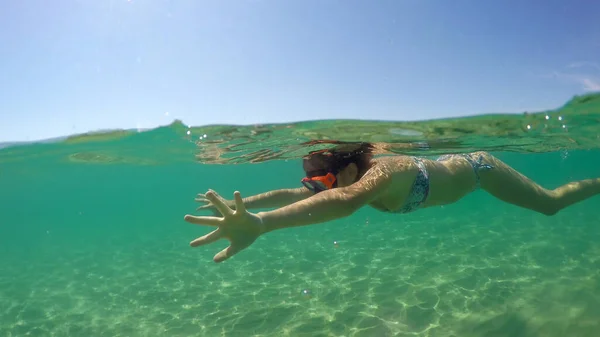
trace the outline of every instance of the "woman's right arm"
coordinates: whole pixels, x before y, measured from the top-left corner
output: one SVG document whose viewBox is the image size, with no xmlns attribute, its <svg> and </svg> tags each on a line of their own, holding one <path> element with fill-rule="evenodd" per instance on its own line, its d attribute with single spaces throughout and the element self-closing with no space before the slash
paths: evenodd
<svg viewBox="0 0 600 337">
<path fill-rule="evenodd" d="M 243 201 L 247 209 L 268 208 L 278 208 L 286 206 L 305 199 L 313 195 L 313 192 L 304 187 L 288 189 L 279 189 L 244 198 Z M 199 194 L 195 201 L 206 203 L 205 205 L 198 207 L 197 210 L 214 209 L 214 206 L 205 198 L 204 194 Z M 227 200 L 227 205 L 235 210 L 235 202 L 232 200 Z"/>
</svg>

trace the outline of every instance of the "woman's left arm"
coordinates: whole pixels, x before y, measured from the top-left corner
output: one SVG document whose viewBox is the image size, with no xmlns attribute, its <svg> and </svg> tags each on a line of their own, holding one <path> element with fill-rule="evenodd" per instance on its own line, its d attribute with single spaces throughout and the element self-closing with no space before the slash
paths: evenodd
<svg viewBox="0 0 600 337">
<path fill-rule="evenodd" d="M 327 221 L 348 216 L 383 193 L 391 185 L 391 174 L 387 170 L 377 167 L 367 172 L 359 181 L 347 187 L 333 189 L 321 192 L 308 198 L 276 210 L 254 214 L 247 211 L 239 191 L 234 193 L 235 209 L 227 205 L 226 201 L 213 191 L 206 192 L 206 197 L 224 217 L 198 216 L 187 215 L 183 218 L 190 223 L 217 228 L 209 233 L 194 240 L 190 244 L 193 248 L 209 244 L 221 239 L 226 239 L 230 241 L 230 245 L 214 256 L 214 262 L 221 262 L 236 254 L 250 245 L 262 234 L 278 229 L 321 223 Z"/>
<path fill-rule="evenodd" d="M 275 230 L 285 228 L 315 224 L 349 216 L 362 207 L 378 197 L 381 193 L 387 189 L 391 182 L 391 175 L 379 166 L 369 171 L 357 182 L 347 187 L 337 188 L 324 191 L 305 199 L 272 211 L 261 212 L 257 214 L 262 220 L 265 232 L 269 232 Z"/>
</svg>

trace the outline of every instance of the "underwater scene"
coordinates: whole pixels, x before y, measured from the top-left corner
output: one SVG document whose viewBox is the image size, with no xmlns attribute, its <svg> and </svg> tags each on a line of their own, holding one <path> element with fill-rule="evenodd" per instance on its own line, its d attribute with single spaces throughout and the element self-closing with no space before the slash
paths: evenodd
<svg viewBox="0 0 600 337">
<path fill-rule="evenodd" d="M 229 244 L 224 240 L 192 249 L 189 242 L 209 232 L 207 228 L 183 221 L 186 214 L 211 215 L 197 210 L 196 194 L 212 189 L 229 200 L 237 190 L 245 197 L 276 189 L 300 187 L 304 175 L 301 158 L 309 152 L 342 143 L 369 142 L 380 156 L 405 155 L 426 157 L 486 150 L 549 190 L 572 181 L 600 177 L 600 93 L 576 97 L 555 110 L 407 122 L 359 120 L 320 120 L 284 124 L 187 126 L 183 120 L 151 130 L 109 130 L 76 135 L 41 142 L 1 144 L 0 153 L 0 336 L 174 336 L 382 336 L 529 337 L 600 336 L 600 196 L 595 196 L 548 216 L 507 204 L 479 189 L 451 205 L 421 209 L 410 214 L 391 214 L 364 207 L 348 217 L 309 226 L 289 228 L 265 234 L 244 251 L 219 264 L 212 257 Z"/>
</svg>

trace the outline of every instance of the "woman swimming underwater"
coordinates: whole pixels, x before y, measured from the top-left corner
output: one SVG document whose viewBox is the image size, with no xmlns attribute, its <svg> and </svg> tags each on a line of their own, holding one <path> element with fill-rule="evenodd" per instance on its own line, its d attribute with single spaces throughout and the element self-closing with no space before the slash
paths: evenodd
<svg viewBox="0 0 600 337">
<path fill-rule="evenodd" d="M 215 255 L 214 262 L 222 262 L 250 245 L 261 235 L 279 229 L 315 224 L 349 216 L 366 204 L 383 212 L 406 213 L 422 208 L 454 203 L 476 189 L 481 188 L 502 201 L 547 215 L 553 215 L 566 207 L 600 193 L 600 178 L 572 182 L 551 190 L 545 189 L 487 152 L 477 152 L 464 154 L 444 155 L 435 160 L 403 155 L 374 158 L 372 148 L 368 143 L 337 146 L 332 149 L 312 152 L 302 160 L 306 176 L 301 181 L 304 186 L 294 189 L 280 189 L 242 199 L 240 193 L 236 191 L 232 201 L 226 200 L 210 189 L 206 194 L 200 194 L 196 200 L 204 204 L 198 210 L 209 209 L 218 211 L 222 216 L 184 216 L 185 221 L 195 224 L 217 227 L 213 231 L 192 241 L 190 245 L 194 247 L 209 244 L 223 238 L 230 240 L 230 246 Z M 270 211 L 251 213 L 246 210 L 254 208 L 276 208 Z"/>
</svg>

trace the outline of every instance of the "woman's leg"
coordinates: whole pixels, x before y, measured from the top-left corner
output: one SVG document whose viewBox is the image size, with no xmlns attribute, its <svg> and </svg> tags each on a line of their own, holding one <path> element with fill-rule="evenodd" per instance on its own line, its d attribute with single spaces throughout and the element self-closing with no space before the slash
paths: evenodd
<svg viewBox="0 0 600 337">
<path fill-rule="evenodd" d="M 539 212 L 546 215 L 554 215 L 563 208 L 584 200 L 595 195 L 600 194 L 600 178 L 571 182 L 561 186 L 553 190 L 549 190 L 544 188 L 509 166 L 497 158 L 485 152 L 477 152 L 472 154 L 472 157 L 476 159 L 482 157 L 482 163 L 492 165 L 493 169 L 482 169 L 478 171 L 481 188 L 499 199 L 512 204 Z"/>
</svg>

